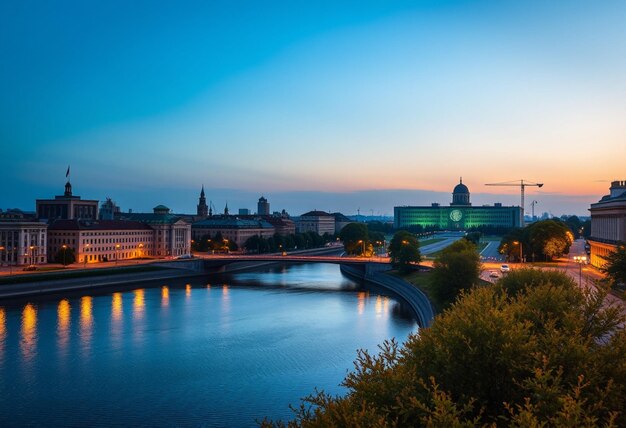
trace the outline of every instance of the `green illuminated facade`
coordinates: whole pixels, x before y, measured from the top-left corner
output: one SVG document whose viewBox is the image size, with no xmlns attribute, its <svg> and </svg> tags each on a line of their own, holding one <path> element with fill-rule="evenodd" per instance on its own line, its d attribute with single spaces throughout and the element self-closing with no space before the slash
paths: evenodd
<svg viewBox="0 0 626 428">
<path fill-rule="evenodd" d="M 465 230 L 473 228 L 483 228 L 508 229 L 520 226 L 520 207 L 514 206 L 503 206 L 498 203 L 488 206 L 472 207 L 470 201 L 470 191 L 461 181 L 453 190 L 453 200 L 450 206 L 441 206 L 435 203 L 430 206 L 410 206 L 394 207 L 394 225 L 396 229 L 408 228 L 419 225 L 426 229 L 455 230 Z"/>
</svg>

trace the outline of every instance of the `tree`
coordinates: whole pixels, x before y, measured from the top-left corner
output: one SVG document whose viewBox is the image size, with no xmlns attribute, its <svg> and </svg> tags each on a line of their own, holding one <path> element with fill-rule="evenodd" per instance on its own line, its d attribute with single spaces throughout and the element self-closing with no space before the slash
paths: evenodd
<svg viewBox="0 0 626 428">
<path fill-rule="evenodd" d="M 545 260 L 550 260 L 555 257 L 559 257 L 568 253 L 570 247 L 573 242 L 573 234 L 563 222 L 552 219 L 532 223 L 528 228 L 529 245 L 534 253 L 543 256 Z"/>
<path fill-rule="evenodd" d="M 616 251 L 608 255 L 601 257 L 607 262 L 600 270 L 605 273 L 613 286 L 622 286 L 626 285 L 626 247 L 623 242 L 617 245 Z"/>
<path fill-rule="evenodd" d="M 360 351 L 355 362 L 355 370 L 347 375 L 343 383 L 348 391 L 345 396 L 335 397 L 319 392 L 306 398 L 296 413 L 296 420 L 289 422 L 290 427 L 362 426 L 379 427 L 447 426 L 456 427 L 493 426 L 602 426 L 609 427 L 626 426 L 624 399 L 626 395 L 626 366 L 622 357 L 626 349 L 626 334 L 619 325 L 626 320 L 617 308 L 602 306 L 607 290 L 586 294 L 564 273 L 559 278 L 539 272 L 536 286 L 516 286 L 514 295 L 499 285 L 474 288 L 433 321 L 432 326 L 411 336 L 401 348 L 394 340 L 383 343 L 376 354 Z M 263 426 L 286 426 L 264 421 Z"/>
<path fill-rule="evenodd" d="M 468 232 L 463 238 L 471 242 L 476 245 L 478 245 L 479 244 L 482 233 L 478 231 Z"/>
<path fill-rule="evenodd" d="M 340 230 L 339 237 L 342 242 L 343 242 L 345 250 L 348 255 L 364 255 L 364 249 L 366 246 L 369 238 L 367 225 L 361 223 L 349 223 Z"/>
<path fill-rule="evenodd" d="M 443 250 L 436 258 L 433 265 L 434 269 L 432 274 L 431 283 L 432 296 L 441 306 L 446 307 L 456 300 L 457 297 L 462 290 L 468 290 L 475 285 L 478 284 L 480 272 L 480 258 L 475 245 L 466 240 L 458 240 Z"/>
<path fill-rule="evenodd" d="M 403 272 L 409 271 L 414 263 L 419 263 L 421 260 L 421 254 L 419 248 L 419 242 L 414 235 L 406 231 L 399 231 L 394 234 L 388 248 L 389 254 L 393 267 Z"/>
<path fill-rule="evenodd" d="M 66 246 L 66 248 L 60 248 L 57 252 L 54 257 L 54 262 L 59 264 L 63 264 L 65 266 L 74 263 L 76 260 L 75 253 L 72 247 Z"/>
</svg>

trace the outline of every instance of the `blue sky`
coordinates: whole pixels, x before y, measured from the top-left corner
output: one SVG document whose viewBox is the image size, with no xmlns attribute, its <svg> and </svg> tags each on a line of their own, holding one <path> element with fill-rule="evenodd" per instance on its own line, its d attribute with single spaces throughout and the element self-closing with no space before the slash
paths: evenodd
<svg viewBox="0 0 626 428">
<path fill-rule="evenodd" d="M 516 189 L 485 187 L 485 183 L 521 179 L 547 183 L 540 191 L 530 188 L 527 200 L 539 200 L 538 211 L 585 214 L 589 204 L 607 192 L 610 179 L 626 179 L 626 3 L 622 1 L 524 1 L 300 2 L 14 1 L 0 4 L 0 140 L 2 156 L 0 206 L 34 210 L 34 199 L 61 193 L 69 163 L 75 193 L 90 199 L 114 198 L 122 208 L 144 211 L 162 202 L 178 212 L 194 212 L 201 184 L 217 208 L 255 208 L 256 199 L 263 193 L 275 209 L 285 209 L 296 215 L 310 209 L 391 214 L 394 205 L 447 203 L 460 174 L 471 190 L 473 203 L 519 203 Z"/>
</svg>

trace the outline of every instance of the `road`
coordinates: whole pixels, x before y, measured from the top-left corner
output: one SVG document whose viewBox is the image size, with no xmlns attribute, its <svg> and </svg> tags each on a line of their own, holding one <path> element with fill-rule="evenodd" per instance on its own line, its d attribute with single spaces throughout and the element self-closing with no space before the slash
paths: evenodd
<svg viewBox="0 0 626 428">
<path fill-rule="evenodd" d="M 433 235 L 432 234 L 432 238 L 444 238 L 444 240 L 439 242 L 424 246 L 420 248 L 421 255 L 430 255 L 439 251 L 443 249 L 451 244 L 456 241 L 460 239 L 465 235 L 464 232 L 440 232 Z"/>
</svg>

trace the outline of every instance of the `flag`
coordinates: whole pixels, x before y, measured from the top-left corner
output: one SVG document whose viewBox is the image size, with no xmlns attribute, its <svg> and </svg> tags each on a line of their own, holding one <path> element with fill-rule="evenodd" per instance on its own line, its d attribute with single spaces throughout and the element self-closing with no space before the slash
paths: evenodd
<svg viewBox="0 0 626 428">
<path fill-rule="evenodd" d="M 66 178 L 69 176 L 70 172 L 70 166 L 68 166 L 66 173 Z"/>
</svg>

